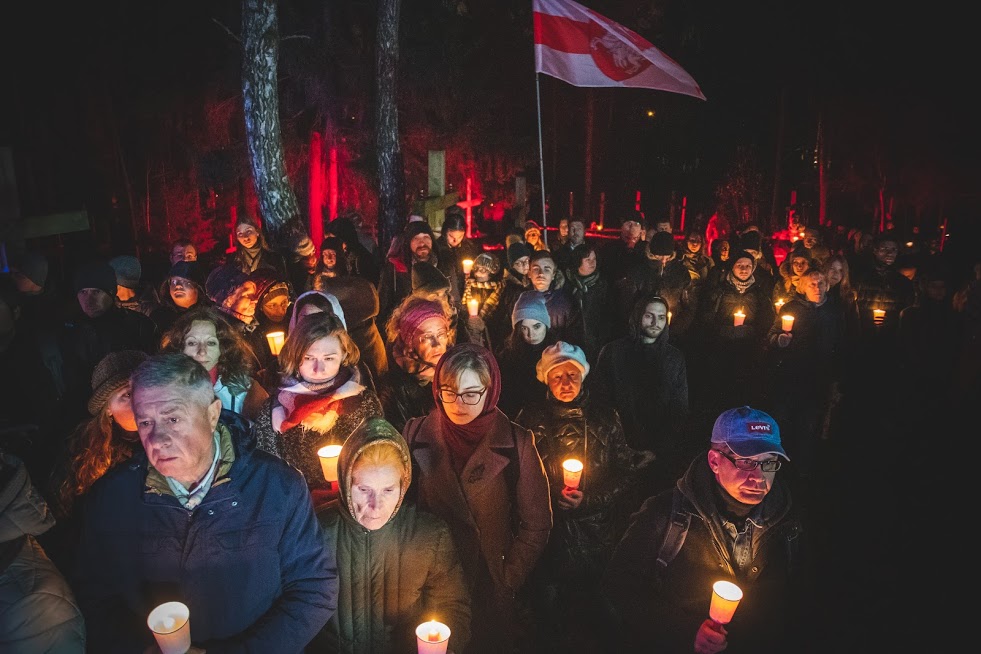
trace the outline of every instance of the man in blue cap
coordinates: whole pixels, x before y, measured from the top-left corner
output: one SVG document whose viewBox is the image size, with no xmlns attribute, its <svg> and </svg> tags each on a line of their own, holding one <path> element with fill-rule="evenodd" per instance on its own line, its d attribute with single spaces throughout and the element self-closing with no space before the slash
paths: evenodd
<svg viewBox="0 0 981 654">
<path fill-rule="evenodd" d="M 809 576 L 802 559 L 802 525 L 788 487 L 778 481 L 777 472 L 789 458 L 782 446 L 779 427 L 769 414 L 747 406 L 726 410 L 715 420 L 708 452 L 697 456 L 675 487 L 649 498 L 634 516 L 607 569 L 602 586 L 625 640 L 617 651 L 692 652 L 706 654 L 745 652 L 764 653 L 801 651 L 820 626 L 820 620 L 804 621 Z M 723 625 L 709 618 L 708 612 L 714 581 L 730 580 L 743 590 L 743 598 L 730 622 Z"/>
</svg>

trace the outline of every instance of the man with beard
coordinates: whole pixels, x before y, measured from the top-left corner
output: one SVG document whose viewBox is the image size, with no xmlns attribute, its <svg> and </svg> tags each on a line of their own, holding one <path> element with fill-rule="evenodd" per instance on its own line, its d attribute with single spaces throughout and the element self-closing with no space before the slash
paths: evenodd
<svg viewBox="0 0 981 654">
<path fill-rule="evenodd" d="M 435 239 L 433 231 L 426 221 L 411 221 L 406 226 L 402 235 L 402 248 L 389 256 L 384 265 L 378 287 L 379 293 L 380 310 L 378 320 L 378 324 L 386 324 L 393 311 L 412 291 L 412 278 L 411 274 L 413 263 L 426 262 L 440 269 L 435 247 Z M 451 283 L 451 289 L 457 288 L 456 271 L 444 271 Z M 459 301 L 458 296 L 450 301 Z"/>
<path fill-rule="evenodd" d="M 689 416 L 687 364 L 684 353 L 669 342 L 668 305 L 666 300 L 651 291 L 638 297 L 633 306 L 629 321 L 629 334 L 606 344 L 600 351 L 594 376 L 590 379 L 597 401 L 616 407 L 622 421 L 627 442 L 633 449 L 655 452 L 655 464 L 648 467 L 645 496 L 668 486 L 675 480 L 689 455 L 683 431 Z"/>
</svg>

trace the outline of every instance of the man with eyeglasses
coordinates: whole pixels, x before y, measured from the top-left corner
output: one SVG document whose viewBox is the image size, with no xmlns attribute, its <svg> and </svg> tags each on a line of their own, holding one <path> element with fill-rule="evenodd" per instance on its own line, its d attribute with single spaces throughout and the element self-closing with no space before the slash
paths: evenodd
<svg viewBox="0 0 981 654">
<path fill-rule="evenodd" d="M 802 524 L 788 487 L 776 477 L 784 461 L 790 461 L 781 443 L 779 426 L 768 413 L 746 406 L 726 410 L 715 420 L 708 452 L 697 456 L 675 487 L 649 498 L 632 518 L 630 526 L 614 552 L 602 585 L 624 637 L 616 651 L 694 652 L 700 654 L 751 652 L 755 654 L 799 651 L 820 624 L 819 620 L 796 621 L 805 616 L 807 567 L 802 560 Z M 720 624 L 707 617 L 714 581 L 733 581 L 743 592 L 743 598 L 729 624 Z M 810 624 L 810 635 L 799 627 Z"/>
</svg>

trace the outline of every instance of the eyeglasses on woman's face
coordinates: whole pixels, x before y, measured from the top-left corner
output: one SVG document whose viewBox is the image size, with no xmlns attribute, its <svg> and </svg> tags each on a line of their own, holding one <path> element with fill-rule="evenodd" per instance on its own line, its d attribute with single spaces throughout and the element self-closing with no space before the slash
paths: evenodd
<svg viewBox="0 0 981 654">
<path fill-rule="evenodd" d="M 479 403 L 482 396 L 487 392 L 488 388 L 486 387 L 478 391 L 472 390 L 461 393 L 457 393 L 444 387 L 439 389 L 440 400 L 445 404 L 451 404 L 456 402 L 458 398 L 466 405 L 475 405 Z"/>
</svg>

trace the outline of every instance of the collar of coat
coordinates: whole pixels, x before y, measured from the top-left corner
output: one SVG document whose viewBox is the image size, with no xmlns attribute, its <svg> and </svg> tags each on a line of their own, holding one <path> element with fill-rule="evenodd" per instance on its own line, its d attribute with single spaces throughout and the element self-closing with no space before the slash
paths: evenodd
<svg viewBox="0 0 981 654">
<path fill-rule="evenodd" d="M 219 446 L 220 450 L 218 468 L 212 488 L 230 480 L 227 476 L 236 458 L 232 435 L 229 428 L 219 422 L 216 428 L 219 436 Z M 169 486 L 164 475 L 158 471 L 148 462 L 148 472 L 146 482 L 146 492 L 174 496 L 173 492 Z"/>
</svg>

